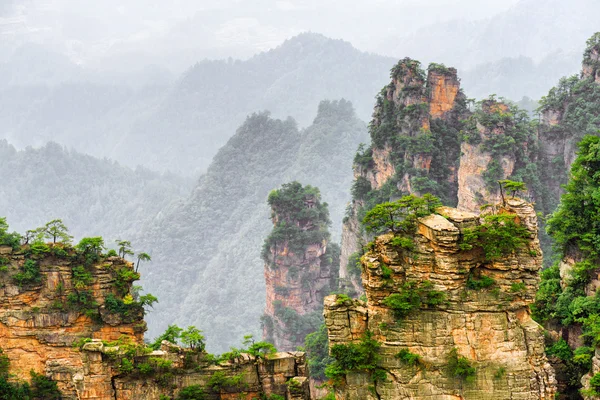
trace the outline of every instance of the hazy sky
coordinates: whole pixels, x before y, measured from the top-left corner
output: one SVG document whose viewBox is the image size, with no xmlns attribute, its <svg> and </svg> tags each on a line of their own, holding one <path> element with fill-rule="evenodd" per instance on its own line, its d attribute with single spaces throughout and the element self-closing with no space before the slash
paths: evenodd
<svg viewBox="0 0 600 400">
<path fill-rule="evenodd" d="M 29 42 L 40 43 L 56 51 L 66 54 L 74 61 L 82 64 L 109 67 L 120 60 L 138 64 L 157 63 L 177 70 L 205 57 L 247 57 L 259 51 L 274 47 L 287 38 L 304 31 L 318 32 L 334 38 L 344 38 L 363 50 L 382 51 L 381 44 L 390 38 L 406 36 L 420 27 L 455 18 L 472 19 L 486 18 L 511 7 L 517 0 L 492 1 L 470 0 L 257 0 L 250 1 L 238 0 L 209 1 L 205 0 L 76 0 L 0 0 L 0 60 L 6 60 L 20 44 Z"/>
</svg>

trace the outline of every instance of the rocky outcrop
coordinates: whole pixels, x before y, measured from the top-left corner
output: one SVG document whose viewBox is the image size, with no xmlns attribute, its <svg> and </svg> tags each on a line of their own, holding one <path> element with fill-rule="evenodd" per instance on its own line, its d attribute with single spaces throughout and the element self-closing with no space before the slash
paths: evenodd
<svg viewBox="0 0 600 400">
<path fill-rule="evenodd" d="M 109 312 L 103 305 L 107 295 L 116 293 L 116 283 L 120 269 L 132 271 L 134 265 L 118 257 L 110 257 L 87 268 L 94 280 L 89 285 L 89 300 L 85 310 L 76 296 L 85 296 L 85 291 L 76 289 L 72 269 L 78 265 L 71 255 L 60 256 L 48 255 L 29 255 L 26 247 L 14 251 L 9 247 L 0 247 L 0 254 L 7 263 L 0 292 L 0 346 L 11 361 L 11 372 L 19 379 L 28 380 L 30 370 L 47 376 L 59 382 L 59 388 L 67 398 L 113 398 L 108 384 L 91 378 L 80 352 L 71 345 L 80 338 L 91 338 L 113 342 L 125 335 L 134 343 L 142 343 L 145 326 L 142 313 L 136 314 L 126 323 L 121 316 Z M 39 282 L 17 284 L 14 278 L 26 261 L 34 257 L 39 266 L 40 276 Z M 84 393 L 96 393 L 93 397 Z"/>
<path fill-rule="evenodd" d="M 403 194 L 420 194 L 431 191 L 431 187 L 438 187 L 448 204 L 456 204 L 458 184 L 458 160 L 460 156 L 458 133 L 461 129 L 461 120 L 468 116 L 465 104 L 466 97 L 461 91 L 456 69 L 439 64 L 431 64 L 425 74 L 418 61 L 406 58 L 400 61 L 391 71 L 391 83 L 383 89 L 377 99 L 370 127 L 372 143 L 363 155 L 362 162 L 356 162 L 354 166 L 355 180 L 367 182 L 371 191 L 385 190 L 391 200 Z M 360 292 L 360 280 L 353 279 L 348 267 L 348 262 L 354 253 L 359 252 L 368 239 L 360 229 L 359 214 L 366 201 L 361 194 L 355 195 L 348 217 L 344 222 L 340 264 L 340 276 L 346 280 L 349 287 Z"/>
<path fill-rule="evenodd" d="M 466 249 L 462 244 L 465 231 L 481 223 L 480 216 L 446 207 L 439 208 L 437 213 L 419 220 L 417 232 L 413 238 L 414 250 L 402 250 L 394 245 L 392 233 L 376 238 L 372 249 L 362 257 L 363 272 L 362 276 L 367 302 L 349 301 L 332 296 L 326 298 L 324 312 L 331 345 L 357 342 L 368 329 L 381 344 L 379 367 L 385 371 L 388 379 L 371 384 L 367 373 L 360 371 L 348 373 L 343 384 L 336 389 L 337 399 L 501 399 L 512 398 L 553 400 L 556 387 L 554 372 L 545 355 L 543 330 L 530 316 L 529 305 L 533 302 L 539 281 L 539 272 L 542 266 L 542 256 L 537 237 L 537 217 L 532 205 L 517 199 L 509 199 L 506 205 L 497 208 L 495 212 L 514 214 L 517 222 L 528 229 L 526 243 L 504 257 L 492 260 L 487 259 L 481 248 Z M 422 302 L 419 308 L 401 319 L 385 301 L 388 296 L 405 291 L 408 285 L 425 297 L 435 293 L 435 298 L 444 300 L 428 303 Z M 449 361 L 453 350 L 476 370 L 471 380 L 462 379 L 459 373 L 450 370 Z M 396 355 L 403 349 L 419 356 L 421 360 L 415 365 L 404 364 Z M 488 285 L 477 286 L 484 276 Z"/>
<path fill-rule="evenodd" d="M 14 250 L 10 247 L 0 245 L 0 270 L 3 278 L 0 287 L 0 347 L 10 362 L 10 374 L 17 380 L 30 380 L 30 370 L 56 381 L 64 400 L 159 400 L 162 396 L 175 396 L 182 388 L 192 385 L 202 385 L 208 399 L 231 399 L 241 395 L 246 399 L 260 399 L 267 395 L 276 394 L 288 399 L 309 399 L 309 388 L 304 353 L 281 353 L 259 358 L 243 354 L 228 361 L 217 362 L 204 352 L 196 352 L 163 343 L 161 350 L 152 352 L 143 346 L 143 334 L 146 328 L 142 306 L 123 298 L 123 293 L 130 293 L 132 281 L 138 277 L 132 263 L 121 258 L 100 256 L 92 262 L 68 246 L 50 245 L 41 251 L 25 246 Z M 116 312 L 108 302 L 119 303 L 122 311 Z M 214 385 L 216 372 L 221 384 L 217 389 Z M 37 272 L 25 268 L 35 262 Z"/>
<path fill-rule="evenodd" d="M 269 197 L 269 202 L 272 208 L 273 231 L 266 240 L 263 251 L 267 301 L 263 318 L 263 336 L 281 350 L 291 351 L 304 344 L 305 336 L 316 329 L 314 322 L 320 319 L 324 297 L 335 290 L 334 286 L 338 274 L 339 246 L 329 245 L 328 218 L 327 204 L 321 203 L 318 189 L 309 186 L 303 187 L 298 182 L 292 182 L 273 192 Z"/>
<path fill-rule="evenodd" d="M 478 139 L 472 143 L 465 141 L 461 143 L 461 154 L 458 172 L 458 204 L 457 208 L 471 212 L 478 213 L 481 206 L 485 204 L 495 204 L 501 201 L 501 194 L 495 181 L 492 187 L 486 183 L 485 174 L 490 168 L 490 164 L 493 160 L 499 164 L 500 170 L 495 180 L 505 179 L 513 174 L 517 160 L 514 154 L 499 155 L 495 160 L 493 156 L 485 147 L 486 143 L 492 136 L 506 136 L 507 122 L 503 121 L 496 123 L 488 123 L 484 125 L 483 121 L 495 115 L 498 116 L 509 113 L 509 107 L 505 104 L 489 100 L 483 102 L 480 113 L 473 116 L 474 122 L 474 130 L 471 134 Z"/>
</svg>

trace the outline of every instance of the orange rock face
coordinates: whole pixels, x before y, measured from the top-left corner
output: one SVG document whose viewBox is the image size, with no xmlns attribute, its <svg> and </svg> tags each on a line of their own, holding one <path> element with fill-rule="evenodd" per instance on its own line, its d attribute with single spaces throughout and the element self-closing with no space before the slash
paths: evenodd
<svg viewBox="0 0 600 400">
<path fill-rule="evenodd" d="M 420 219 L 415 234 L 408 237 L 415 246 L 409 250 L 393 245 L 394 234 L 387 234 L 375 238 L 373 246 L 362 258 L 362 279 L 367 301 L 350 300 L 334 295 L 326 297 L 324 312 L 330 345 L 358 342 L 368 329 L 380 343 L 378 366 L 387 376 L 372 383 L 372 376 L 361 370 L 353 371 L 345 375 L 345 382 L 336 389 L 336 398 L 347 400 L 406 399 L 420 400 L 443 399 L 475 399 L 504 400 L 511 396 L 533 400 L 553 400 L 556 389 L 555 374 L 544 352 L 544 329 L 532 320 L 529 309 L 538 287 L 542 258 L 537 235 L 537 217 L 532 205 L 519 199 L 508 199 L 506 206 L 499 206 L 491 212 L 513 213 L 528 232 L 526 244 L 500 258 L 488 260 L 480 247 L 467 249 L 461 245 L 464 231 L 481 223 L 479 216 L 448 207 L 438 208 L 437 213 Z M 448 359 L 454 350 L 476 370 L 471 381 L 467 383 L 448 373 Z M 402 311 L 407 309 L 409 292 L 422 298 L 413 309 L 400 315 L 391 307 L 396 303 Z M 420 357 L 417 366 L 404 362 L 396 355 L 404 350 Z M 493 283 L 486 288 L 478 288 L 471 283 L 483 276 L 492 279 Z M 505 371 L 504 379 L 494 378 L 499 370 Z M 396 295 L 403 299 L 387 303 Z"/>
<path fill-rule="evenodd" d="M 103 258 L 86 268 L 91 278 L 82 285 L 81 279 L 74 279 L 73 268 L 79 266 L 82 260 L 77 260 L 70 254 L 60 258 L 49 254 L 36 256 L 26 255 L 26 248 L 17 251 L 0 246 L 3 266 L 8 263 L 7 271 L 2 272 L 2 284 L 0 288 L 0 345 L 10 362 L 10 372 L 16 379 L 29 380 L 31 370 L 55 380 L 64 400 L 158 400 L 163 396 L 175 397 L 182 387 L 201 384 L 209 392 L 208 383 L 216 371 L 233 380 L 243 373 L 242 382 L 237 386 L 215 391 L 210 395 L 215 399 L 258 399 L 273 395 L 285 395 L 288 391 L 287 380 L 307 377 L 304 353 L 277 353 L 268 361 L 244 355 L 235 360 L 214 365 L 202 360 L 206 353 L 194 353 L 195 363 L 187 369 L 184 362 L 190 351 L 163 342 L 162 350 L 148 354 L 143 353 L 130 357 L 132 363 L 152 363 L 158 358 L 173 365 L 168 374 L 142 375 L 134 369 L 128 372 L 120 368 L 124 352 L 123 346 L 142 345 L 145 326 L 142 312 L 132 312 L 127 316 L 111 313 L 105 306 L 105 299 L 111 294 L 119 298 L 131 289 L 131 281 L 120 278 L 119 271 L 131 271 L 134 265 L 118 257 Z M 15 276 L 27 258 L 35 259 L 40 268 L 41 280 L 17 286 Z M 309 400 L 309 381 L 301 381 L 293 399 Z M 91 293 L 84 311 L 73 294 Z M 73 344 L 84 338 L 92 341 L 83 345 L 81 349 Z M 311 249 L 309 253 L 317 257 L 318 249 Z"/>
<path fill-rule="evenodd" d="M 460 86 L 456 69 L 450 68 L 448 73 L 444 74 L 436 71 L 431 71 L 428 76 L 428 87 L 430 88 L 430 92 L 429 111 L 431 118 L 443 118 L 454 108 L 456 98 L 459 92 Z"/>
<path fill-rule="evenodd" d="M 83 312 L 68 305 L 68 296 L 76 291 L 73 281 L 72 270 L 74 262 L 67 257 L 38 256 L 42 282 L 18 286 L 13 277 L 26 260 L 22 251 L 15 252 L 5 247 L 3 252 L 10 261 L 8 271 L 4 273 L 3 285 L 0 289 L 0 345 L 11 361 L 11 372 L 17 379 L 28 380 L 30 371 L 45 375 L 57 381 L 60 389 L 66 398 L 91 399 L 104 399 L 113 398 L 110 380 L 96 379 L 86 375 L 86 365 L 80 351 L 71 345 L 80 338 L 93 338 L 112 342 L 123 336 L 130 338 L 133 343 L 142 343 L 145 326 L 141 313 L 138 320 L 124 324 L 118 316 L 112 316 L 110 324 L 101 319 L 104 300 L 108 294 L 116 294 L 116 271 L 120 269 L 133 269 L 133 264 L 117 257 L 109 258 L 88 268 L 94 281 L 87 287 L 98 305 L 88 307 L 95 312 L 96 317 L 87 317 Z"/>
</svg>

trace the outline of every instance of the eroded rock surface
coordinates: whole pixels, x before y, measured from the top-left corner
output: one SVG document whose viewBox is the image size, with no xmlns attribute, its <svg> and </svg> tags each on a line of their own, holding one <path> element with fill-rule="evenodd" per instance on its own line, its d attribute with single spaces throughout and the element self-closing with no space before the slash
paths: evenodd
<svg viewBox="0 0 600 400">
<path fill-rule="evenodd" d="M 367 329 L 382 343 L 380 367 L 387 372 L 387 382 L 376 382 L 373 392 L 368 374 L 359 371 L 347 374 L 345 384 L 336 390 L 336 398 L 341 400 L 376 399 L 553 399 L 556 388 L 554 372 L 544 353 L 543 329 L 530 316 L 529 305 L 533 302 L 539 281 L 539 271 L 542 266 L 542 256 L 537 237 L 537 218 L 532 205 L 517 199 L 510 199 L 504 207 L 497 208 L 496 212 L 513 213 L 529 233 L 526 245 L 498 260 L 488 261 L 481 249 L 461 250 L 461 238 L 464 230 L 480 224 L 480 216 L 446 207 L 439 209 L 438 213 L 421 219 L 414 240 L 414 251 L 401 250 L 392 245 L 393 234 L 376 237 L 373 249 L 362 257 L 363 272 L 362 280 L 368 302 L 342 302 L 334 295 L 325 299 L 325 316 L 331 345 L 357 342 Z M 407 281 L 420 285 L 429 281 L 430 289 L 444 294 L 444 301 L 434 306 L 423 305 L 403 319 L 398 319 L 391 308 L 381 302 L 391 294 L 399 293 Z M 476 369 L 472 383 L 454 376 L 448 371 L 448 358 L 453 348 Z M 403 348 L 422 357 L 419 366 L 409 366 L 394 357 Z M 470 288 L 467 282 L 471 279 L 480 280 L 482 276 L 494 279 L 493 285 L 479 290 Z"/>
</svg>

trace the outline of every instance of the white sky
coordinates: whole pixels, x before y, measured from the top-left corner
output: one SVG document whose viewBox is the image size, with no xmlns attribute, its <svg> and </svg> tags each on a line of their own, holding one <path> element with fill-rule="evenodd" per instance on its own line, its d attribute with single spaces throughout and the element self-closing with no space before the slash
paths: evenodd
<svg viewBox="0 0 600 400">
<path fill-rule="evenodd" d="M 52 49 L 66 54 L 75 61 L 84 64 L 114 63 L 122 54 L 153 53 L 169 58 L 176 64 L 182 53 L 188 52 L 190 60 L 181 60 L 182 66 L 197 57 L 247 57 L 261 50 L 272 48 L 291 36 L 304 31 L 318 32 L 334 38 L 343 38 L 363 50 L 382 52 L 381 44 L 391 37 L 402 37 L 423 26 L 454 18 L 475 19 L 488 17 L 511 7 L 518 0 L 362 0 L 224 0 L 218 1 L 190 0 L 0 0 L 0 60 L 7 58 L 17 46 L 26 42 L 41 43 Z"/>
</svg>

